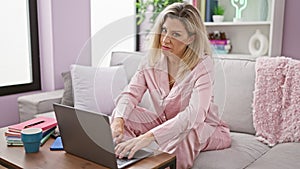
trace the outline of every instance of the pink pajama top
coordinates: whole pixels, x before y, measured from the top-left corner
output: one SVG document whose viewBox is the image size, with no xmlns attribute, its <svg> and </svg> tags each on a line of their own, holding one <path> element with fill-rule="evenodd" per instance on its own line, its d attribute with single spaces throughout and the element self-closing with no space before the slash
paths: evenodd
<svg viewBox="0 0 300 169">
<path fill-rule="evenodd" d="M 150 129 L 154 136 L 157 143 L 162 149 L 169 150 L 175 147 L 185 139 L 193 139 L 192 151 L 199 152 L 203 150 L 225 148 L 230 144 L 230 139 L 228 126 L 219 118 L 217 106 L 213 102 L 213 86 L 214 80 L 213 67 L 213 59 L 207 55 L 202 61 L 200 61 L 193 70 L 187 73 L 181 81 L 175 82 L 171 90 L 169 88 L 168 71 L 167 60 L 166 56 L 162 56 L 159 62 L 153 67 L 146 63 L 142 63 L 126 89 L 121 94 L 117 100 L 117 105 L 113 113 L 115 117 L 122 117 L 125 119 L 132 119 L 135 113 L 143 111 L 150 114 L 142 119 L 141 123 L 151 126 Z M 138 104 L 141 100 L 146 90 L 149 92 L 155 111 L 153 112 L 138 108 Z M 223 139 L 222 143 L 214 142 L 209 139 L 213 136 L 215 138 L 223 137 L 224 133 L 229 136 Z M 189 136 L 192 130 L 193 134 Z M 217 144 L 223 144 L 223 146 Z M 141 111 L 136 111 L 138 109 Z"/>
</svg>

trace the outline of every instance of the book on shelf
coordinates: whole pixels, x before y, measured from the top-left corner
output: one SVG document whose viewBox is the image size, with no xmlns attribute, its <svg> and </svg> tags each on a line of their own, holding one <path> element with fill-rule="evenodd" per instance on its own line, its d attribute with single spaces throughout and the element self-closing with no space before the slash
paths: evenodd
<svg viewBox="0 0 300 169">
<path fill-rule="evenodd" d="M 204 23 L 205 19 L 206 15 L 205 17 L 206 9 L 206 0 L 199 0 L 201 1 L 197 3 L 201 3 L 199 5 L 200 14 Z"/>
<path fill-rule="evenodd" d="M 44 117 L 38 117 L 36 118 L 19 123 L 14 125 L 8 126 L 8 131 L 18 133 L 20 133 L 22 129 L 33 127 L 36 128 L 40 128 L 44 131 L 52 128 L 58 125 L 56 119 L 52 118 Z"/>
<path fill-rule="evenodd" d="M 231 49 L 231 45 L 227 44 L 228 45 L 211 45 L 213 50 L 213 53 L 218 54 L 226 54 L 230 53 Z"/>
<path fill-rule="evenodd" d="M 218 4 L 218 0 L 206 0 L 206 4 L 205 17 L 205 22 L 212 22 L 212 17 L 214 9 Z"/>
<path fill-rule="evenodd" d="M 208 0 L 187 0 L 187 2 L 191 4 L 196 8 L 199 10 L 202 21 L 205 22 L 206 18 L 205 19 L 206 7 L 206 1 Z"/>
<path fill-rule="evenodd" d="M 231 45 L 230 44 L 222 45 L 212 44 L 211 47 L 212 45 L 213 49 L 222 50 L 228 50 L 228 52 L 231 48 Z"/>
<path fill-rule="evenodd" d="M 213 52 L 215 54 L 228 54 L 230 52 L 226 50 L 214 49 Z"/>
<path fill-rule="evenodd" d="M 214 53 L 217 54 L 226 54 L 230 53 L 231 49 L 231 45 L 230 40 L 226 39 L 221 39 L 223 40 L 216 39 L 218 40 L 212 39 L 214 40 L 210 40 L 210 43 Z"/>
<path fill-rule="evenodd" d="M 205 13 L 206 9 L 205 11 L 206 7 L 206 0 L 193 0 L 192 5 L 193 3 L 193 6 L 197 8 L 199 10 L 201 18 L 202 18 L 203 22 L 205 21 Z"/>
<path fill-rule="evenodd" d="M 192 5 L 197 8 L 198 8 L 198 0 L 192 0 Z M 199 1 L 200 1 L 201 0 L 199 0 Z"/>
<path fill-rule="evenodd" d="M 216 45 L 225 45 L 230 44 L 230 40 L 226 39 L 224 40 L 209 40 L 211 44 Z"/>
</svg>

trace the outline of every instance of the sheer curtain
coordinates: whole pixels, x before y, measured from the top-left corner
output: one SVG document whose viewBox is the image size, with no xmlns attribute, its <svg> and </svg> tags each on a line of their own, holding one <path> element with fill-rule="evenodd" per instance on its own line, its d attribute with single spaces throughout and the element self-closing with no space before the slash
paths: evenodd
<svg viewBox="0 0 300 169">
<path fill-rule="evenodd" d="M 27 83 L 31 83 L 32 79 L 30 42 L 29 18 L 27 1 L 21 0 L 2 0 L 0 3 L 0 19 L 1 23 L 0 32 L 0 78 L 0 86 L 7 86 Z"/>
</svg>

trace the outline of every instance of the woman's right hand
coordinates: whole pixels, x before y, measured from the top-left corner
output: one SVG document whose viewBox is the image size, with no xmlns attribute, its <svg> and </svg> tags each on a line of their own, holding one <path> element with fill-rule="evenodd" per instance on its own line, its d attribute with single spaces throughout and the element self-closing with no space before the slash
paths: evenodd
<svg viewBox="0 0 300 169">
<path fill-rule="evenodd" d="M 115 118 L 114 118 L 111 124 L 112 134 L 112 136 L 116 144 L 120 143 L 122 140 L 124 136 L 124 122 L 123 118 L 119 117 Z"/>
</svg>

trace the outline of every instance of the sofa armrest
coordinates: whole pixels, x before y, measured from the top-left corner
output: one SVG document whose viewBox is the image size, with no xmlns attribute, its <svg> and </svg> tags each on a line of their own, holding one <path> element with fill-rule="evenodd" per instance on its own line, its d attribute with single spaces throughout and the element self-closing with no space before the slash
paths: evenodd
<svg viewBox="0 0 300 169">
<path fill-rule="evenodd" d="M 63 95 L 64 90 L 62 88 L 61 90 L 57 90 L 53 91 L 43 92 L 35 94 L 27 95 L 19 97 L 17 101 L 18 101 L 18 105 L 20 117 L 20 122 L 25 121 L 34 118 L 34 115 L 41 113 L 43 113 L 53 111 L 53 103 L 60 103 Z"/>
</svg>

